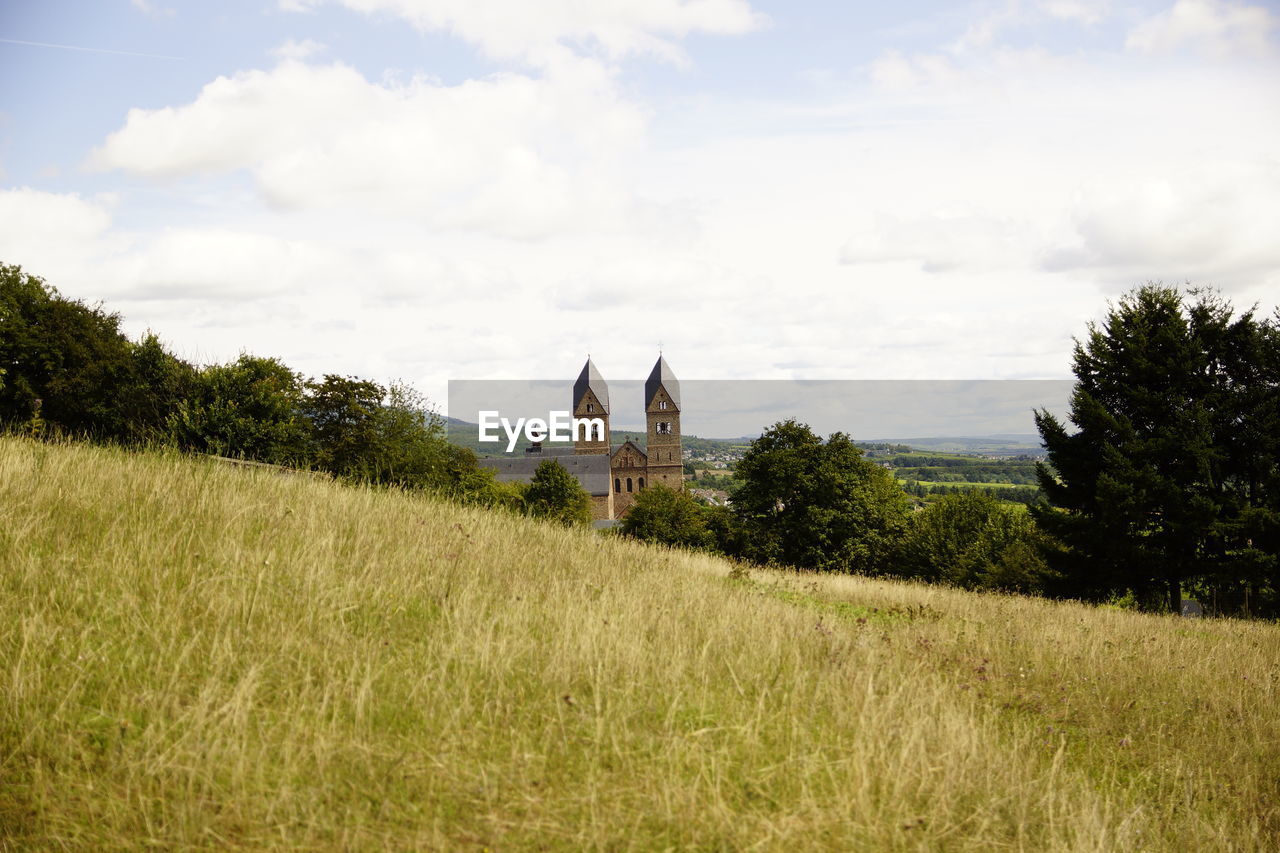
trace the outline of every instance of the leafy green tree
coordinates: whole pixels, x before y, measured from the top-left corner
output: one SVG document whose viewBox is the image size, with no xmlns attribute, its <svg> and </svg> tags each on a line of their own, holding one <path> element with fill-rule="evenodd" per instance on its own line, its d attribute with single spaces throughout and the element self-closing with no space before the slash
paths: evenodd
<svg viewBox="0 0 1280 853">
<path fill-rule="evenodd" d="M 372 381 L 329 374 L 319 382 L 312 381 L 305 384 L 306 393 L 300 409 L 310 426 L 315 447 L 314 464 L 321 469 L 342 477 L 374 481 L 389 468 L 386 458 L 391 449 L 380 433 L 383 420 L 380 416 L 385 389 Z"/>
<path fill-rule="evenodd" d="M 132 365 L 128 377 L 117 390 L 116 406 L 121 412 L 121 439 L 132 444 L 167 440 L 171 434 L 171 423 L 181 404 L 195 393 L 199 378 L 198 372 L 191 365 L 168 352 L 154 333 L 148 333 L 139 342 L 130 345 L 129 356 Z"/>
<path fill-rule="evenodd" d="M 711 546 L 714 541 L 706 522 L 704 510 L 686 490 L 672 488 L 659 482 L 642 490 L 635 497 L 633 504 L 621 520 L 620 527 L 623 534 L 648 542 L 680 547 L 703 548 Z"/>
<path fill-rule="evenodd" d="M 451 481 L 440 492 L 462 503 L 504 510 L 515 513 L 526 512 L 526 495 L 528 484 L 517 482 L 502 482 L 497 480 L 494 470 L 480 466 L 474 453 L 468 449 L 451 445 L 453 455 L 447 470 Z"/>
<path fill-rule="evenodd" d="M 869 572 L 882 571 L 907 523 L 908 498 L 889 472 L 863 458 L 862 453 L 845 434 L 836 432 L 825 443 L 806 426 L 792 419 L 775 424 L 755 440 L 736 468 L 740 485 L 733 495 L 733 509 L 743 525 L 743 556 L 754 561 L 814 569 Z"/>
<path fill-rule="evenodd" d="M 1074 433 L 1045 410 L 1035 417 L 1051 466 L 1039 466 L 1041 486 L 1052 507 L 1032 508 L 1038 523 L 1067 547 L 1054 559 L 1074 595 L 1099 599 L 1129 591 L 1146 608 L 1179 611 L 1183 585 L 1214 577 L 1220 585 L 1244 576 L 1263 599 L 1275 596 L 1275 540 L 1268 535 L 1275 511 L 1277 443 L 1277 345 L 1274 325 L 1258 321 L 1250 310 L 1236 317 L 1231 306 L 1215 294 L 1193 291 L 1186 298 L 1175 288 L 1147 284 L 1129 293 L 1074 348 L 1073 367 L 1078 381 L 1069 404 Z"/>
<path fill-rule="evenodd" d="M 0 420 L 12 424 L 46 422 L 65 432 L 88 437 L 132 443 L 164 440 L 177 404 L 191 394 L 197 372 L 190 365 L 167 352 L 153 333 L 134 344 L 120 331 L 120 316 L 62 297 L 54 287 L 14 266 L 0 266 L 0 369 L 9 375 L 9 381 L 0 387 Z"/>
<path fill-rule="evenodd" d="M 199 373 L 193 394 L 178 405 L 170 423 L 170 430 L 176 442 L 185 449 L 279 464 L 306 467 L 312 458 L 310 430 L 302 415 L 303 379 L 276 359 L 256 357 L 245 354 L 231 364 L 209 366 Z"/>
<path fill-rule="evenodd" d="M 1054 579 L 1040 552 L 1048 544 L 1028 514 L 1019 508 L 1006 506 L 985 492 L 968 491 L 946 495 L 912 516 L 895 562 L 895 571 L 907 577 L 971 588 L 991 588 L 1028 593 L 1043 593 Z"/>
<path fill-rule="evenodd" d="M 448 439 L 443 419 L 432 411 L 421 394 L 407 384 L 392 383 L 374 417 L 374 436 L 370 445 L 377 452 L 369 458 L 368 467 L 373 481 L 408 488 L 427 489 L 466 502 L 509 507 L 520 504 L 521 495 L 506 484 L 494 482 L 492 471 L 479 466 L 474 452 L 454 445 Z"/>
<path fill-rule="evenodd" d="M 742 557 L 746 552 L 746 532 L 743 524 L 730 507 L 719 505 L 701 507 L 704 519 L 710 538 L 709 549 L 729 557 Z"/>
<path fill-rule="evenodd" d="M 575 477 L 554 459 L 547 459 L 539 464 L 523 496 L 526 511 L 531 517 L 547 519 L 569 526 L 588 525 L 592 519 L 590 497 Z"/>
<path fill-rule="evenodd" d="M 0 365 L 8 376 L 0 395 L 0 421 L 19 425 L 37 417 L 76 435 L 112 438 L 126 432 L 116 395 L 120 386 L 131 374 L 130 343 L 119 330 L 120 316 L 61 297 L 54 287 L 14 266 L 0 265 Z"/>
</svg>

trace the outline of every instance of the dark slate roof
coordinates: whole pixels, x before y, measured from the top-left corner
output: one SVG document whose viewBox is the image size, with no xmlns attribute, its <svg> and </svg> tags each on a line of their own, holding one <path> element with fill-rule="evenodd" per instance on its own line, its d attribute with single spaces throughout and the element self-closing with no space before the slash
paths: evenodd
<svg viewBox="0 0 1280 853">
<path fill-rule="evenodd" d="M 554 444 L 544 443 L 541 448 L 539 453 L 535 454 L 527 454 L 528 456 L 535 457 L 539 456 L 544 457 L 559 457 L 577 455 L 576 447 L 572 444 Z"/>
<path fill-rule="evenodd" d="M 576 411 L 580 402 L 588 389 L 592 391 L 603 407 L 605 415 L 609 413 L 609 405 L 608 386 L 589 357 L 574 385 L 572 409 Z"/>
<path fill-rule="evenodd" d="M 609 457 L 603 454 L 595 455 L 565 456 L 555 455 L 554 459 L 573 475 L 591 496 L 608 495 L 610 488 L 610 472 Z M 531 482 L 537 467 L 549 457 L 534 454 L 528 456 L 479 458 L 478 464 L 495 470 L 497 480 L 501 482 Z"/>
<path fill-rule="evenodd" d="M 680 391 L 679 383 L 670 367 L 661 355 L 645 383 L 645 408 L 648 409 L 659 387 L 664 387 L 674 404 L 677 410 L 681 410 Z"/>
<path fill-rule="evenodd" d="M 639 455 L 642 460 L 647 462 L 647 453 L 630 439 L 616 449 L 610 455 L 611 460 L 622 452 L 623 449 L 629 446 Z"/>
</svg>

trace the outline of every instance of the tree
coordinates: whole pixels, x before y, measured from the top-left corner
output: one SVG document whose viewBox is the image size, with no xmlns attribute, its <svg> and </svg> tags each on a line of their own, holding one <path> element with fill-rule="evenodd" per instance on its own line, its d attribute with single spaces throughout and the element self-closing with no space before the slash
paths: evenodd
<svg viewBox="0 0 1280 853">
<path fill-rule="evenodd" d="M 705 519 L 704 510 L 686 490 L 672 488 L 659 482 L 642 490 L 637 494 L 631 507 L 623 517 L 620 526 L 622 534 L 641 540 L 670 546 L 704 548 L 714 544 Z"/>
<path fill-rule="evenodd" d="M 895 571 L 903 576 L 935 582 L 943 582 L 966 588 L 989 588 L 1028 593 L 1043 592 L 1051 581 L 1051 575 L 1040 552 L 1047 545 L 1029 515 L 1022 509 L 1006 506 L 985 492 L 965 491 L 944 496 L 912 516 L 895 562 Z"/>
<path fill-rule="evenodd" d="M 710 540 L 709 549 L 730 557 L 742 557 L 746 552 L 746 534 L 743 524 L 730 507 L 721 505 L 701 507 L 704 522 L 707 528 Z"/>
<path fill-rule="evenodd" d="M 467 502 L 507 506 L 519 500 L 519 493 L 494 481 L 492 470 L 479 467 L 475 453 L 448 441 L 443 419 L 429 409 L 427 401 L 412 387 L 403 383 L 393 383 L 387 388 L 385 396 L 373 414 L 373 436 L 370 446 L 375 449 L 367 463 L 372 481 L 401 487 L 426 489 Z"/>
<path fill-rule="evenodd" d="M 5 385 L 0 391 L 0 421 L 18 425 L 37 417 L 76 435 L 114 438 L 125 431 L 115 393 L 131 372 L 129 340 L 119 331 L 120 316 L 61 297 L 54 287 L 14 266 L 0 265 L 0 365 L 7 373 Z"/>
<path fill-rule="evenodd" d="M 0 265 L 0 372 L 7 374 L 9 382 L 0 385 L 0 421 L 12 424 L 47 422 L 63 431 L 101 440 L 116 440 L 131 443 L 164 440 L 179 402 L 191 393 L 196 375 L 194 368 L 166 351 L 156 336 L 150 333 L 134 344 L 120 330 L 120 316 L 65 298 L 40 278 L 23 273 L 20 267 Z"/>
<path fill-rule="evenodd" d="M 305 384 L 306 393 L 301 405 L 301 411 L 309 424 L 314 445 L 314 464 L 320 469 L 343 477 L 373 481 L 378 480 L 382 461 L 388 450 L 379 433 L 379 415 L 386 389 L 371 381 L 328 374 L 320 382 L 310 381 Z"/>
<path fill-rule="evenodd" d="M 524 494 L 526 512 L 532 517 L 547 519 L 569 526 L 586 525 L 592 521 L 590 497 L 575 477 L 554 459 L 547 459 L 539 464 L 529 485 Z"/>
<path fill-rule="evenodd" d="M 1039 524 L 1067 547 L 1054 560 L 1069 582 L 1071 594 L 1094 599 L 1129 590 L 1148 609 L 1180 610 L 1182 585 L 1216 576 L 1219 584 L 1246 573 L 1261 595 L 1274 597 L 1275 542 L 1266 534 L 1275 512 L 1277 448 L 1277 350 L 1275 326 L 1257 321 L 1250 310 L 1237 317 L 1229 304 L 1215 294 L 1194 290 L 1185 298 L 1178 289 L 1148 284 L 1125 295 L 1074 349 L 1073 368 L 1078 381 L 1069 404 L 1074 433 L 1045 410 L 1035 415 L 1049 463 L 1038 468 L 1042 488 L 1052 506 L 1032 509 Z"/>
<path fill-rule="evenodd" d="M 905 526 L 908 512 L 907 497 L 888 471 L 868 461 L 846 435 L 836 432 L 824 443 L 807 426 L 792 419 L 775 424 L 754 441 L 736 468 L 740 485 L 733 495 L 733 509 L 743 524 L 743 556 L 754 561 L 814 569 L 871 572 L 882 570 Z"/>
<path fill-rule="evenodd" d="M 192 395 L 178 405 L 170 423 L 171 432 L 178 444 L 186 449 L 285 465 L 307 466 L 312 456 L 309 428 L 302 415 L 303 378 L 275 359 L 256 357 L 245 354 L 231 364 L 209 366 L 200 372 Z"/>
<path fill-rule="evenodd" d="M 127 443 L 141 443 L 167 440 L 170 436 L 170 425 L 182 402 L 194 394 L 198 384 L 198 372 L 191 365 L 168 352 L 155 334 L 149 332 L 138 342 L 129 346 L 131 368 L 128 377 L 117 389 L 116 406 L 122 414 L 119 420 L 122 426 L 120 438 Z"/>
</svg>

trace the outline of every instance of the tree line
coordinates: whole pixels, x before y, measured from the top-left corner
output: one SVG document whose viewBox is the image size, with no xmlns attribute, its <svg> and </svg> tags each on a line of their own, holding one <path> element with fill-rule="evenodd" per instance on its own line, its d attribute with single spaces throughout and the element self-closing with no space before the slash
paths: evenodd
<svg viewBox="0 0 1280 853">
<path fill-rule="evenodd" d="M 243 354 L 231 363 L 196 366 L 170 353 L 153 333 L 133 342 L 122 332 L 120 315 L 61 296 L 55 287 L 15 266 L 0 265 L 0 423 L 7 429 L 41 437 L 64 436 L 134 446 L 154 445 L 328 473 L 350 481 L 429 491 L 461 501 L 511 509 L 533 515 L 582 520 L 583 502 L 563 499 L 545 475 L 532 485 L 496 482 L 492 471 L 480 466 L 474 453 L 448 441 L 443 422 L 411 386 L 332 374 L 317 379 L 304 377 L 277 359 Z M 559 503 L 549 509 L 547 491 Z"/>
<path fill-rule="evenodd" d="M 1036 468 L 1042 500 L 1025 511 L 983 491 L 946 494 L 919 510 L 893 476 L 841 432 L 823 439 L 795 419 L 775 424 L 751 443 L 736 467 L 731 507 L 702 506 L 686 491 L 654 486 L 642 491 L 619 527 L 623 535 L 672 546 L 708 549 L 751 563 L 888 576 L 1097 601 L 1125 598 L 1147 609 L 1177 611 L 1186 592 L 1219 613 L 1280 617 L 1280 317 L 1237 311 L 1217 293 L 1146 285 L 1122 297 L 1073 349 L 1076 380 L 1067 424 L 1040 410 L 1035 417 L 1048 458 Z M 541 464 L 530 484 L 498 483 L 471 451 L 448 442 L 443 423 L 411 387 L 331 374 L 308 379 L 276 359 L 245 355 L 228 364 L 195 366 L 171 354 L 152 333 L 134 343 L 121 332 L 119 315 L 60 296 L 54 287 L 14 266 L 0 266 L 0 420 L 7 429 L 38 435 L 61 434 L 133 445 L 156 444 L 325 472 L 354 481 L 426 491 L 573 525 L 590 523 L 590 501 L 578 482 L 552 458 Z"/>
<path fill-rule="evenodd" d="M 1000 501 L 1028 505 L 1045 501 L 1044 495 L 1038 485 L 1030 486 L 1004 485 L 956 485 L 923 483 L 913 480 L 908 480 L 902 486 L 908 494 L 918 498 L 922 498 L 960 493 L 979 492 L 990 495 Z"/>
<path fill-rule="evenodd" d="M 948 495 L 918 511 L 891 471 L 873 462 L 842 432 L 823 438 L 793 418 L 770 426 L 752 445 L 738 465 L 731 506 L 704 506 L 687 492 L 656 484 L 640 492 L 619 526 L 623 535 L 666 545 L 709 550 L 750 563 L 943 582 L 967 588 L 1056 594 L 1056 578 L 1043 553 L 1044 538 L 1028 514 L 983 492 L 966 491 Z"/>
<path fill-rule="evenodd" d="M 1216 292 L 1147 285 L 1127 293 L 1073 348 L 1073 368 L 1077 381 L 1070 401 L 1069 426 L 1042 409 L 1034 415 L 1048 458 L 1035 466 L 1039 489 L 1023 489 L 1030 512 L 1004 505 L 991 493 L 915 484 L 914 491 L 945 492 L 942 498 L 913 513 L 890 473 L 863 458 L 847 437 L 838 433 L 823 441 L 804 425 L 788 420 L 765 431 L 739 463 L 732 507 L 698 508 L 690 497 L 646 489 L 621 525 L 628 535 L 669 544 L 709 548 L 749 561 L 818 570 L 852 571 L 1095 601 L 1126 600 L 1146 610 L 1180 612 L 1184 592 L 1193 595 L 1213 613 L 1280 618 L 1280 314 L 1259 318 L 1255 309 L 1238 312 Z"/>
<path fill-rule="evenodd" d="M 965 468 L 957 465 L 945 467 L 894 467 L 895 472 L 898 477 L 908 480 L 943 483 L 1000 483 L 1018 485 L 1030 485 L 1038 483 L 1037 473 L 1033 463 L 1027 463 L 1022 465 L 981 465 L 971 464 Z"/>
</svg>

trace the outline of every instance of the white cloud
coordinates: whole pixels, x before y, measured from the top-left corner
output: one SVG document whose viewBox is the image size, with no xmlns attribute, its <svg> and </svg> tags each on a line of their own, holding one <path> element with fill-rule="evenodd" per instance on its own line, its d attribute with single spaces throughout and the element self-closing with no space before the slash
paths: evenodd
<svg viewBox="0 0 1280 853">
<path fill-rule="evenodd" d="M 57 194 L 25 187 L 0 190 L 0 238 L 6 243 L 29 243 L 32 238 L 43 239 L 56 231 L 69 240 L 93 239 L 103 233 L 110 223 L 110 215 L 101 204 L 84 200 L 77 194 Z"/>
<path fill-rule="evenodd" d="M 1042 0 L 1040 6 L 1050 17 L 1061 20 L 1073 21 L 1087 25 L 1094 25 L 1109 15 L 1111 7 L 1111 0 Z"/>
<path fill-rule="evenodd" d="M 289 39 L 270 51 L 271 55 L 286 60 L 301 60 L 322 52 L 328 48 L 325 44 L 307 38 L 300 41 Z"/>
<path fill-rule="evenodd" d="M 1000 33 L 1022 22 L 1027 16 L 1019 0 L 1004 0 L 1003 4 L 979 16 L 969 24 L 962 35 L 949 47 L 949 51 L 958 54 L 990 47 L 997 39 Z"/>
<path fill-rule="evenodd" d="M 1186 56 L 1168 64 L 1120 53 L 1012 49 L 1001 41 L 1022 19 L 998 25 L 960 51 L 950 38 L 917 54 L 885 52 L 864 79 L 841 67 L 822 89 L 769 102 L 716 96 L 657 101 L 651 113 L 631 100 L 646 83 L 571 49 L 612 50 L 593 33 L 552 22 L 511 51 L 550 41 L 536 73 L 501 74 L 449 86 L 428 78 L 372 80 L 343 64 L 282 63 L 217 79 L 184 105 L 133 112 L 90 158 L 122 186 L 123 210 L 103 200 L 49 195 L 0 199 L 0 258 L 22 262 L 79 298 L 107 298 L 134 332 L 151 325 L 199 360 L 232 358 L 241 349 L 280 356 L 300 370 L 410 379 L 440 400 L 445 377 L 570 377 L 590 350 L 611 376 L 644 375 L 660 340 L 681 376 L 761 378 L 1022 377 L 1067 375 L 1071 339 L 1116 291 L 1152 278 L 1222 284 L 1239 304 L 1276 292 L 1279 263 L 1266 228 L 1280 219 L 1275 68 L 1270 60 L 1223 64 Z M 1072 31 L 1111 11 L 1105 3 L 1023 1 L 1031 25 Z M 480 26 L 461 5 L 430 27 Z M 501 19 L 474 41 L 504 45 L 512 25 Z M 579 22 L 626 6 L 581 6 Z M 367 11 L 389 14 L 414 4 L 369 3 Z M 648 24 L 637 30 L 661 40 L 678 34 Z"/>
<path fill-rule="evenodd" d="M 1260 55 L 1272 50 L 1270 36 L 1277 24 L 1276 16 L 1265 7 L 1224 0 L 1179 0 L 1171 8 L 1140 23 L 1130 34 L 1125 47 L 1138 52 L 1153 54 L 1173 52 L 1188 46 L 1216 57 L 1229 57 L 1241 54 Z"/>
<path fill-rule="evenodd" d="M 152 235 L 123 263 L 130 269 L 126 279 L 130 284 L 120 290 L 119 297 L 131 300 L 234 302 L 242 308 L 264 298 L 286 293 L 301 294 L 318 280 L 324 280 L 334 260 L 334 252 L 313 241 L 299 241 L 224 227 L 202 228 L 167 228 Z"/>
<path fill-rule="evenodd" d="M 947 52 L 957 56 L 987 50 L 1000 43 L 1002 36 L 1013 31 L 1042 26 L 1047 23 L 1066 21 L 1087 26 L 1095 25 L 1110 15 L 1111 0 L 1035 0 L 1029 3 L 1022 0 L 1004 0 L 998 4 L 992 4 L 971 20 L 961 35 L 945 48 Z"/>
<path fill-rule="evenodd" d="M 1141 180 L 1095 183 L 1083 186 L 1074 199 L 1072 214 L 1073 242 L 1047 252 L 1043 264 L 1051 270 L 1090 270 L 1119 280 L 1156 279 L 1210 283 L 1252 291 L 1269 280 L 1280 280 L 1280 244 L 1275 240 L 1274 223 L 1280 220 L 1280 162 L 1264 160 L 1203 165 Z"/>
<path fill-rule="evenodd" d="M 171 8 L 163 7 L 157 5 L 149 0 L 130 0 L 133 7 L 144 13 L 153 17 L 171 17 L 175 15 L 175 10 Z"/>
<path fill-rule="evenodd" d="M 990 270 L 1017 267 L 1027 260 L 1026 246 L 1036 239 L 1026 233 L 1026 223 L 995 218 L 988 212 L 967 205 L 956 209 L 916 215 L 906 218 L 890 215 L 879 217 L 874 226 L 851 237 L 840 250 L 840 261 L 849 265 L 908 262 L 927 273 L 937 274 L 963 270 Z"/>
<path fill-rule="evenodd" d="M 336 0 L 348 8 L 368 14 L 386 14 L 401 17 L 423 31 L 446 31 L 479 46 L 488 54 L 498 58 L 543 61 L 549 49 L 557 45 L 574 44 L 597 46 L 614 58 L 636 54 L 649 54 L 677 60 L 682 57 L 673 40 L 695 33 L 738 35 L 763 26 L 768 20 L 743 0 L 541 0 L 532 3 L 527 0 Z M 334 0 L 280 0 L 280 8 L 291 11 L 318 6 Z"/>
<path fill-rule="evenodd" d="M 505 73 L 448 87 L 424 78 L 373 83 L 345 64 L 315 66 L 287 60 L 272 70 L 243 72 L 208 83 L 192 103 L 176 108 L 130 111 L 125 124 L 92 153 L 88 165 L 99 170 L 120 169 L 159 180 L 248 169 L 266 201 L 285 209 L 331 208 L 410 217 L 441 227 L 485 230 L 521 238 L 543 236 L 572 223 L 604 228 L 616 223 L 630 202 L 614 174 L 620 157 L 635 149 L 646 128 L 643 113 L 617 95 L 610 73 L 594 60 L 562 57 L 540 78 Z"/>
<path fill-rule="evenodd" d="M 906 56 L 896 50 L 888 50 L 871 63 L 869 72 L 871 80 L 877 85 L 890 90 L 906 90 L 925 85 L 931 86 L 949 83 L 957 79 L 959 73 L 949 57 L 937 53 Z"/>
<path fill-rule="evenodd" d="M 45 277 L 56 285 L 62 275 L 79 270 L 85 248 L 105 240 L 111 223 L 111 216 L 106 201 L 87 200 L 76 194 L 58 194 L 25 187 L 0 190 L 0 262 L 22 265 L 28 272 Z"/>
</svg>

